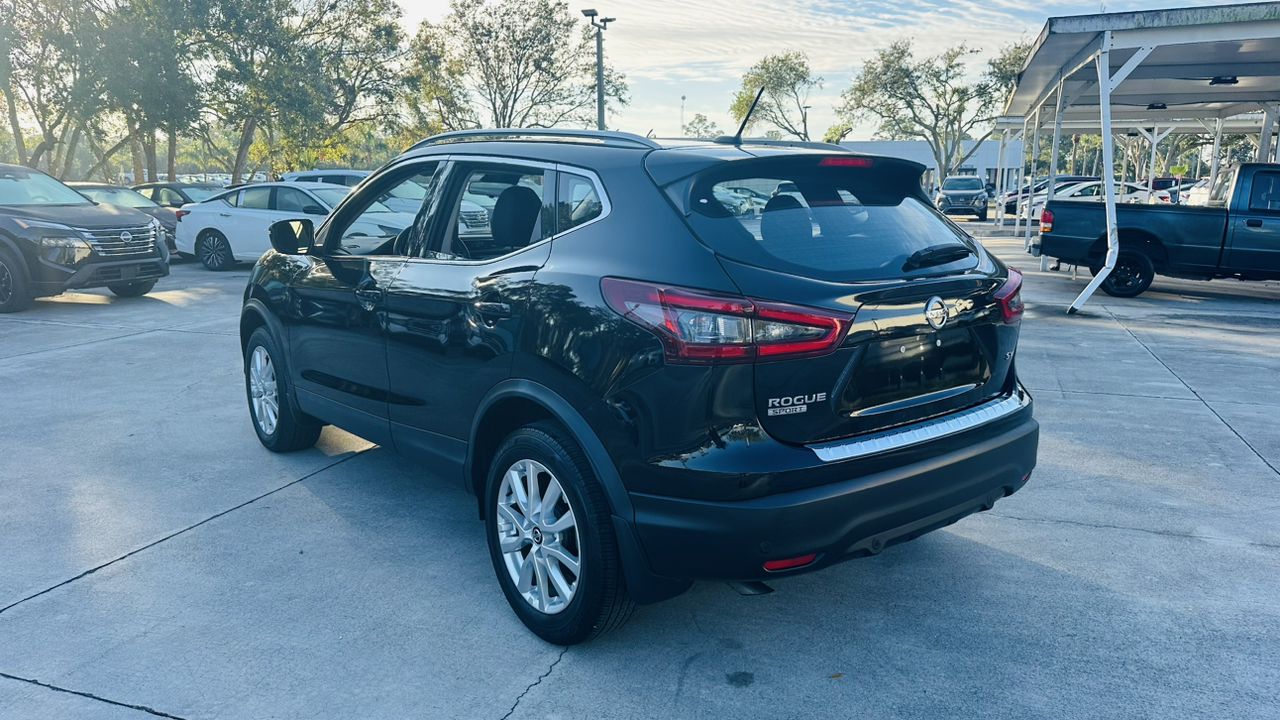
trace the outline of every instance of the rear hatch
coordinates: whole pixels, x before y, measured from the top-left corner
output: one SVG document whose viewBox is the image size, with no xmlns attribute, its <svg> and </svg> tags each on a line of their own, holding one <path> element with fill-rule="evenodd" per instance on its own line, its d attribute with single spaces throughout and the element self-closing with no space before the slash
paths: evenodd
<svg viewBox="0 0 1280 720">
<path fill-rule="evenodd" d="M 835 350 L 818 356 L 757 358 L 754 365 L 755 400 L 759 421 L 770 435 L 787 443 L 815 443 L 907 425 L 982 403 L 1009 391 L 1020 304 L 1016 291 L 1021 277 L 1008 271 L 934 208 L 920 188 L 921 165 L 907 161 L 844 155 L 789 155 L 721 163 L 665 188 L 672 200 L 684 205 L 692 232 L 714 251 L 743 294 L 752 299 L 836 311 L 849 317 L 848 331 Z M 715 198 L 729 187 L 749 187 L 772 197 L 761 210 L 736 213 Z"/>
</svg>

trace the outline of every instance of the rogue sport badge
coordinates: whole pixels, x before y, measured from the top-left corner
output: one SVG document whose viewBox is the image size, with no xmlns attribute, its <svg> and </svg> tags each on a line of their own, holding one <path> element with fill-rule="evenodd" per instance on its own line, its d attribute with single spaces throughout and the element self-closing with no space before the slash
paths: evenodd
<svg viewBox="0 0 1280 720">
<path fill-rule="evenodd" d="M 948 317 L 948 310 L 943 300 L 939 297 L 935 296 L 927 301 L 924 312 L 926 320 L 933 329 L 940 329 L 946 324 Z"/>
</svg>

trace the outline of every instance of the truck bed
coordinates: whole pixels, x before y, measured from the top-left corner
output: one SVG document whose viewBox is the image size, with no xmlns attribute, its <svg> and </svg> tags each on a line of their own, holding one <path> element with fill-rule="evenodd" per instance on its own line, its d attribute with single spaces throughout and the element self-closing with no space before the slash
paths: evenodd
<svg viewBox="0 0 1280 720">
<path fill-rule="evenodd" d="M 1228 218 L 1226 208 L 1163 203 L 1157 205 L 1117 204 L 1117 223 L 1120 239 L 1141 237 L 1157 241 L 1163 248 L 1165 256 L 1153 258 L 1158 266 L 1194 272 L 1198 269 L 1211 271 L 1219 267 Z M 1106 247 L 1106 222 L 1105 203 L 1097 201 L 1051 200 L 1046 207 L 1053 215 L 1052 230 L 1040 234 L 1040 249 L 1043 254 L 1074 264 L 1086 265 L 1104 255 Z"/>
</svg>

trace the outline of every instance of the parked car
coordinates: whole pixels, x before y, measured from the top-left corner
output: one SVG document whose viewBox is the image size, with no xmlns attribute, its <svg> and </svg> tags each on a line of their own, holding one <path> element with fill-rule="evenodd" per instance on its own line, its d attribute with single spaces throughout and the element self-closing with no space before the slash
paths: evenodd
<svg viewBox="0 0 1280 720">
<path fill-rule="evenodd" d="M 1205 206 L 1169 204 L 1117 206 L 1117 222 L 1120 245 L 1115 267 L 1101 285 L 1104 292 L 1117 297 L 1133 297 L 1147 290 L 1157 274 L 1204 280 L 1229 277 L 1245 280 L 1280 280 L 1280 164 L 1248 163 L 1221 172 Z M 1044 209 L 1039 242 L 1040 252 L 1069 263 L 1088 266 L 1096 274 L 1103 265 L 1107 245 L 1105 208 L 1097 204 L 1053 201 Z"/>
<path fill-rule="evenodd" d="M 1169 191 L 1160 191 L 1149 193 L 1148 188 L 1140 184 L 1128 182 L 1121 183 L 1117 182 L 1115 189 L 1117 203 L 1126 204 L 1147 203 L 1149 198 L 1156 202 L 1169 202 Z M 1096 180 L 1062 186 L 1054 195 L 1055 200 L 1089 201 L 1100 202 L 1104 200 L 1104 190 L 1101 180 Z M 1042 194 L 1033 199 L 1029 216 L 1038 221 L 1046 201 L 1046 196 Z M 1022 213 L 1022 217 L 1027 217 L 1025 204 Z"/>
<path fill-rule="evenodd" d="M 988 216 L 988 207 L 991 197 L 982 179 L 977 177 L 953 175 L 945 179 L 935 196 L 935 203 L 938 209 L 948 215 L 973 215 L 980 221 L 985 221 Z"/>
<path fill-rule="evenodd" d="M 165 244 L 170 253 L 176 252 L 175 239 L 177 218 L 175 208 L 162 206 L 137 192 L 129 188 L 107 184 L 83 182 L 65 183 L 91 200 L 98 203 L 134 208 L 155 218 L 161 223 L 164 233 Z"/>
<path fill-rule="evenodd" d="M 552 643 L 574 644 L 619 626 L 638 604 L 673 598 L 697 579 L 755 582 L 807 572 L 879 552 L 984 509 L 1024 486 L 1035 464 L 1038 426 L 1013 364 L 1023 306 L 1020 275 L 943 217 L 919 186 L 924 166 L 910 161 L 754 141 L 672 145 L 624 133 L 525 130 L 454 132 L 419 143 L 370 177 L 328 216 L 272 225 L 272 248 L 253 268 L 240 322 L 250 419 L 263 446 L 278 453 L 310 447 L 326 422 L 413 457 L 476 494 L 498 583 L 514 611 L 531 630 Z M 347 248 L 353 229 L 377 212 L 378 198 L 404 182 L 427 186 L 423 220 L 381 244 Z M 453 219 L 477 181 L 501 186 L 484 240 L 463 237 Z M 775 195 L 760 217 L 735 215 L 717 199 L 721 189 L 788 182 L 801 195 Z"/>
<path fill-rule="evenodd" d="M 131 188 L 138 193 L 162 206 L 174 208 L 179 208 L 185 204 L 204 201 L 226 190 L 226 186 L 210 183 L 200 183 L 165 182 L 137 185 Z"/>
<path fill-rule="evenodd" d="M 149 293 L 158 279 L 169 274 L 168 257 L 159 220 L 130 207 L 95 203 L 68 186 L 39 171 L 16 165 L 0 165 L 0 313 L 16 312 L 26 309 L 34 297 L 59 295 L 67 290 L 106 287 L 120 297 L 134 297 Z"/>
<path fill-rule="evenodd" d="M 1189 186 L 1184 185 L 1182 191 L 1182 203 L 1196 205 L 1207 205 L 1209 194 L 1209 179 L 1205 178 L 1200 180 Z"/>
<path fill-rule="evenodd" d="M 1004 203 L 1006 215 L 1013 215 L 1020 210 L 1020 206 L 1025 205 L 1026 197 L 1046 193 L 1049 183 L 1048 178 L 1043 178 L 1030 187 L 1023 185 L 1019 190 L 1006 192 L 998 201 Z M 1097 177 L 1074 175 L 1057 175 L 1055 181 L 1055 188 L 1061 188 L 1076 183 L 1101 179 Z"/>
<path fill-rule="evenodd" d="M 333 169 L 329 170 L 319 170 L 290 172 L 282 174 L 281 179 L 285 181 L 315 182 L 333 184 L 354 187 L 370 175 L 370 171 L 342 169 Z"/>
<path fill-rule="evenodd" d="M 184 205 L 178 213 L 177 252 L 198 258 L 209 270 L 229 270 L 239 261 L 254 262 L 271 247 L 267 230 L 272 223 L 282 220 L 323 217 L 351 191 L 349 187 L 320 183 L 276 182 L 247 185 L 225 192 L 203 202 Z M 378 243 L 383 238 L 395 235 L 414 222 L 414 215 L 394 211 L 378 202 L 362 223 L 355 227 L 344 248 L 354 252 L 364 243 Z"/>
</svg>

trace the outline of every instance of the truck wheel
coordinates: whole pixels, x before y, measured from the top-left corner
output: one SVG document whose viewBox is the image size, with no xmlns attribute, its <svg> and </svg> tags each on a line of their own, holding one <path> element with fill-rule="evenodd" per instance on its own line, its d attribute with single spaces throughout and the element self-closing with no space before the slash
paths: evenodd
<svg viewBox="0 0 1280 720">
<path fill-rule="evenodd" d="M 231 269 L 235 263 L 229 243 L 223 234 L 215 230 L 208 230 L 197 240 L 195 249 L 196 254 L 207 269 L 215 271 L 219 271 Z"/>
<path fill-rule="evenodd" d="M 29 306 L 32 299 L 28 289 L 23 267 L 7 249 L 0 248 L 0 313 L 12 313 L 24 310 Z"/>
<path fill-rule="evenodd" d="M 1146 253 L 1135 249 L 1120 249 L 1115 266 L 1100 288 L 1109 295 L 1116 297 L 1135 297 L 1148 289 L 1155 277 L 1154 263 Z M 1101 263 L 1090 267 L 1095 275 L 1101 270 Z"/>
<path fill-rule="evenodd" d="M 549 643 L 565 646 L 595 638 L 622 625 L 636 608 L 627 593 L 609 505 L 579 445 L 570 434 L 554 423 L 538 422 L 511 433 L 494 454 L 486 489 L 486 527 L 491 558 L 503 592 L 517 616 L 530 630 Z"/>
<path fill-rule="evenodd" d="M 260 327 L 252 333 L 245 351 L 245 380 L 251 418 L 255 431 L 264 447 L 276 453 L 291 452 L 311 447 L 317 442 L 322 429 L 321 425 L 306 421 L 310 418 L 298 417 L 292 409 L 290 382 L 280 363 L 281 353 L 267 329 Z"/>
<path fill-rule="evenodd" d="M 122 283 L 114 283 L 107 286 L 110 291 L 117 296 L 122 297 L 138 297 L 146 294 L 152 290 L 156 284 L 156 280 Z"/>
</svg>

